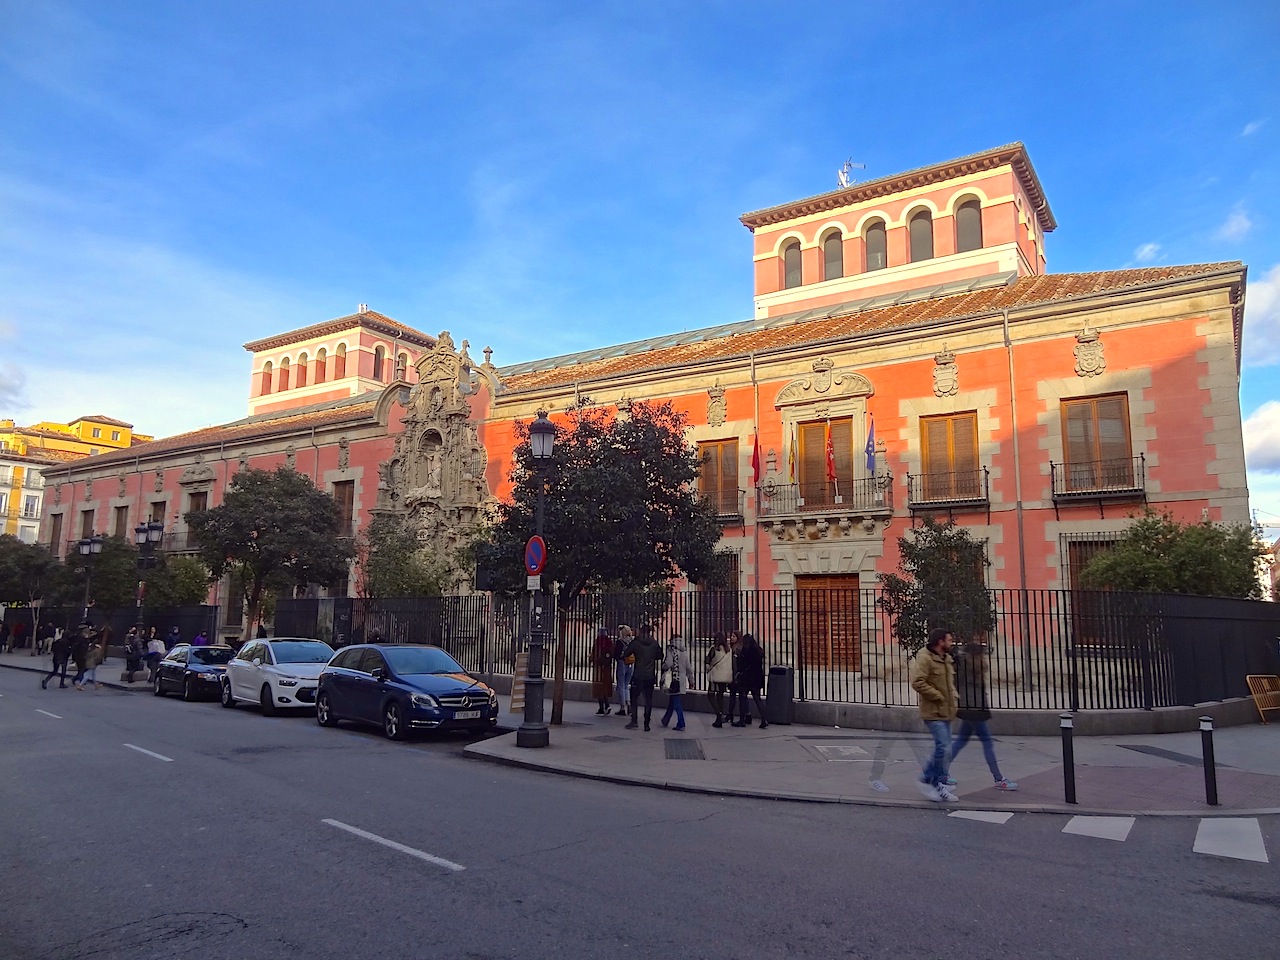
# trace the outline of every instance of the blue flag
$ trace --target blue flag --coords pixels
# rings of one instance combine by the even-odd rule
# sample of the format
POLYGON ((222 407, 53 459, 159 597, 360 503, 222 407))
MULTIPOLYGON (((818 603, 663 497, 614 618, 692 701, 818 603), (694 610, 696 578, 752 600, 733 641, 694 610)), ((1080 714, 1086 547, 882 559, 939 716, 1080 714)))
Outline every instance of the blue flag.
POLYGON ((866 463, 868 473, 874 477, 876 468, 876 455, 874 425, 874 415, 870 420, 870 425, 865 449, 866 463))

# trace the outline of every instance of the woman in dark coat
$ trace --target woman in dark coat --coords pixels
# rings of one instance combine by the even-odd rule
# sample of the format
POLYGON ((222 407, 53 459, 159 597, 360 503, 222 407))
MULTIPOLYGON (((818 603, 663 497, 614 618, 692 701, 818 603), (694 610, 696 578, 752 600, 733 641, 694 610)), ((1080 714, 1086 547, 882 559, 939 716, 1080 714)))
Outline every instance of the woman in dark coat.
POLYGON ((733 727, 744 727, 752 725, 748 696, 753 699, 761 719, 760 728, 765 729, 768 725, 764 712, 761 695, 764 685, 764 656, 762 648, 752 634, 746 633, 742 635, 735 664, 735 685, 740 705, 739 720, 732 723, 733 727))
POLYGON ((592 697, 598 701, 597 715, 609 715, 611 711, 609 704, 613 690, 614 659, 613 654, 613 640, 607 630, 600 629, 593 644, 591 660, 593 669, 592 697))

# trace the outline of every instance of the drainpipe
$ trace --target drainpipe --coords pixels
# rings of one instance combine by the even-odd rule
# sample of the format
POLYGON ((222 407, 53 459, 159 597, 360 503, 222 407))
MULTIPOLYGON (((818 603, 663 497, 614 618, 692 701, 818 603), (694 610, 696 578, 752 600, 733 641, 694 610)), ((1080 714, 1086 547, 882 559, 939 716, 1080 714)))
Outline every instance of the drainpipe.
MULTIPOLYGON (((755 558, 753 580, 753 589, 759 591, 762 559, 760 548, 759 507, 759 487, 755 477, 753 476, 755 487, 753 491, 753 502, 755 506, 755 518, 753 524, 753 547, 755 558)), ((753 388, 753 455, 760 449, 758 432, 759 428, 759 388, 756 371, 754 350, 749 354, 750 364, 750 375, 753 388)))
POLYGON ((1019 564, 1019 585, 1022 590, 1027 589, 1027 577, 1026 554, 1024 539, 1024 509, 1022 488, 1019 425, 1017 409, 1015 371, 1009 324, 1008 308, 1001 310, 1002 318, 1003 340, 1007 358, 1008 382, 1010 393, 1010 415, 1013 428, 1013 442, 1014 472, 1019 564))

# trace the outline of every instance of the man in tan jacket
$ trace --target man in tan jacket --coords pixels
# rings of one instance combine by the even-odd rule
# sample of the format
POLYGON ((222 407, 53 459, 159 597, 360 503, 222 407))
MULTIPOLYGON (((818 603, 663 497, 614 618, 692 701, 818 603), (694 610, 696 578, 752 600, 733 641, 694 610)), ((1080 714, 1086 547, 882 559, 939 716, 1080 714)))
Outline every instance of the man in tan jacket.
POLYGON ((950 652, 954 644, 954 637, 949 630, 940 628, 932 631, 927 647, 917 653, 912 669, 912 686, 918 696, 921 716, 933 739, 934 749, 930 760, 925 764, 918 784, 925 798, 938 802, 959 800, 947 785, 951 743, 951 723, 957 716, 957 695, 954 676, 954 666, 950 652))

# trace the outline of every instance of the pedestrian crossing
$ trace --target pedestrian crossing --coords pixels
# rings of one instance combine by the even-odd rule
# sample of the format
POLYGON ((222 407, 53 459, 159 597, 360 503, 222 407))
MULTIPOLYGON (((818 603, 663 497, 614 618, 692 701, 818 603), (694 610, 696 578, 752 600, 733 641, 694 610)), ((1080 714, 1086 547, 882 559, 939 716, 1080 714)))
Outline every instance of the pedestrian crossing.
MULTIPOLYGON (((1221 818, 1200 818, 1192 847, 1194 853, 1208 856, 1267 864, 1271 863, 1259 818, 1221 818)), ((1071 816, 1060 830, 1066 835, 1123 843, 1131 838, 1137 819, 1130 816, 1079 816, 1071 816)), ((999 825, 1006 825, 1018 815, 1012 812, 960 809, 948 813, 949 818, 999 825)))

